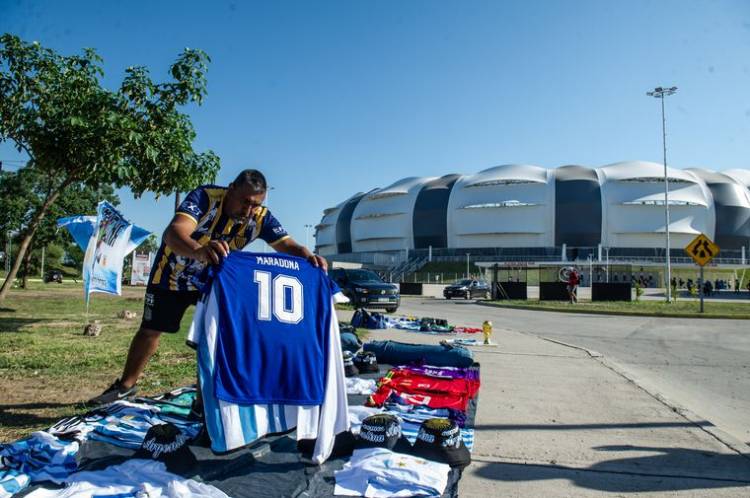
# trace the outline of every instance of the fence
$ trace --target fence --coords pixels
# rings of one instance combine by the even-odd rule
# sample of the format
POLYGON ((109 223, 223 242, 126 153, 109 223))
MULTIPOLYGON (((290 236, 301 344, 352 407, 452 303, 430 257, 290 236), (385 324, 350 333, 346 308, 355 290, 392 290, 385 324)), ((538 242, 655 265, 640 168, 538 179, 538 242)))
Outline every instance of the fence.
MULTIPOLYGON (((400 275, 388 272, 386 278, 395 283, 398 281, 412 283, 419 283, 442 284, 446 285, 451 284, 466 278, 465 272, 416 272, 402 275, 403 278, 398 278, 400 275)), ((481 278, 480 273, 472 273, 468 278, 481 278)))

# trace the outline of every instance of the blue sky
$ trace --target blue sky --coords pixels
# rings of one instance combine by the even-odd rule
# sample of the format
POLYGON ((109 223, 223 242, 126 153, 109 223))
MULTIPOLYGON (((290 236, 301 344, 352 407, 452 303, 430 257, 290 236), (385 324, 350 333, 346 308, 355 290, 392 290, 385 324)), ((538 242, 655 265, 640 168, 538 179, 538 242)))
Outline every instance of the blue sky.
MULTIPOLYGON (((0 1, 0 32, 11 32, 68 54, 91 45, 105 58, 106 84, 116 88, 127 65, 147 65, 156 79, 166 78, 167 67, 184 47, 202 48, 213 58, 208 72, 209 94, 203 106, 189 109, 197 132, 196 150, 215 150, 223 164, 216 183, 226 184, 245 166, 262 169, 273 186, 268 206, 298 241, 305 242, 305 224, 317 224, 323 209, 336 204, 355 192, 387 185, 403 177, 475 172, 502 163, 528 163, 550 168, 566 164, 599 165, 634 159, 662 162, 660 104, 644 93, 658 85, 679 86, 678 94, 667 100, 669 165, 682 168, 696 166, 719 170, 750 166, 750 1, 438 1, 99 2, 0 1)), ((137 201, 122 191, 122 211, 137 224, 160 234, 171 216, 174 199, 147 196, 137 201)), ((9 144, 0 145, 1 160, 19 159, 9 144)))

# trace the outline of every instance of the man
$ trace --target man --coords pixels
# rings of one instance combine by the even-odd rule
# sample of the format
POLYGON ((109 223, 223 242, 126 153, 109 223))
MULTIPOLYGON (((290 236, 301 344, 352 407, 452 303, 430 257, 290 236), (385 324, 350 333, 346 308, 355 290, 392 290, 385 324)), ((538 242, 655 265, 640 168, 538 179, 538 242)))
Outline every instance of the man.
POLYGON ((577 270, 573 267, 568 274, 567 289, 571 305, 572 304, 577 303, 577 291, 580 280, 577 270))
POLYGON ((182 318, 188 306, 196 304, 200 294, 194 281, 208 265, 218 263, 232 250, 240 250, 257 238, 262 239, 277 251, 304 258, 313 265, 327 271, 327 261, 293 240, 267 208, 262 205, 267 195, 266 179, 260 171, 248 169, 241 172, 227 188, 207 184, 190 192, 180 206, 164 233, 147 286, 142 323, 131 343, 122 376, 100 395, 90 400, 89 404, 104 404, 135 394, 137 382, 151 356, 156 352, 162 332, 174 333, 179 330, 182 318))

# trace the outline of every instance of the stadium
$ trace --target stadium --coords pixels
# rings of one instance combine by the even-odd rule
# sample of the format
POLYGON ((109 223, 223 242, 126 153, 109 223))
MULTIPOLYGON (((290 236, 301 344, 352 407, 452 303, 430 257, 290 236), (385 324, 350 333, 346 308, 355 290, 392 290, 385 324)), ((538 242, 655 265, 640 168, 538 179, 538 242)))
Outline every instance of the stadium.
MULTIPOLYGON (((511 164, 489 168, 472 175, 451 174, 439 177, 405 178, 387 186, 356 194, 325 210, 315 233, 316 251, 330 259, 393 268, 410 264, 416 268, 421 260, 462 261, 469 253, 473 261, 578 261, 610 259, 644 264, 664 262, 665 253, 665 220, 664 169, 661 163, 630 161, 592 168, 572 164, 552 169, 531 165, 511 164)), ((744 264, 750 237, 750 170, 713 171, 695 168, 685 169, 668 168, 671 253, 674 263, 689 263, 684 247, 699 234, 704 233, 719 245, 721 253, 718 263, 744 264)))

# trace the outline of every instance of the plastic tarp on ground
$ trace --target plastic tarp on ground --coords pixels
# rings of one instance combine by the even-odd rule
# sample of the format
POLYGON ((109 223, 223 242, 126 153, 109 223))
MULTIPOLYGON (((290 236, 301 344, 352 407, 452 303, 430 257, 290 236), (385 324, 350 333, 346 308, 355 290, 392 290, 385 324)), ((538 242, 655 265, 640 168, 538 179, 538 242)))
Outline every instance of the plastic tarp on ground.
MULTIPOLYGON (((234 498, 256 497, 279 498, 320 498, 333 496, 335 482, 334 471, 341 469, 348 458, 332 458, 320 466, 305 463, 297 448, 295 433, 264 438, 252 446, 223 455, 214 455, 208 447, 190 446, 199 463, 198 475, 186 476, 215 486, 234 498)), ((115 446, 99 441, 87 441, 82 444, 78 454, 79 470, 98 470, 121 463, 131 457, 136 451, 115 446)), ((452 469, 443 498, 454 498, 458 496, 459 472, 452 469)), ((471 400, 467 412, 466 427, 473 427, 478 398, 471 400)), ((376 379, 384 375, 391 366, 380 364, 380 373, 363 374, 358 377, 376 379)), ((350 406, 363 405, 366 399, 365 395, 349 395, 350 406)), ((32 486, 14 496, 22 497, 40 486, 32 486)))

